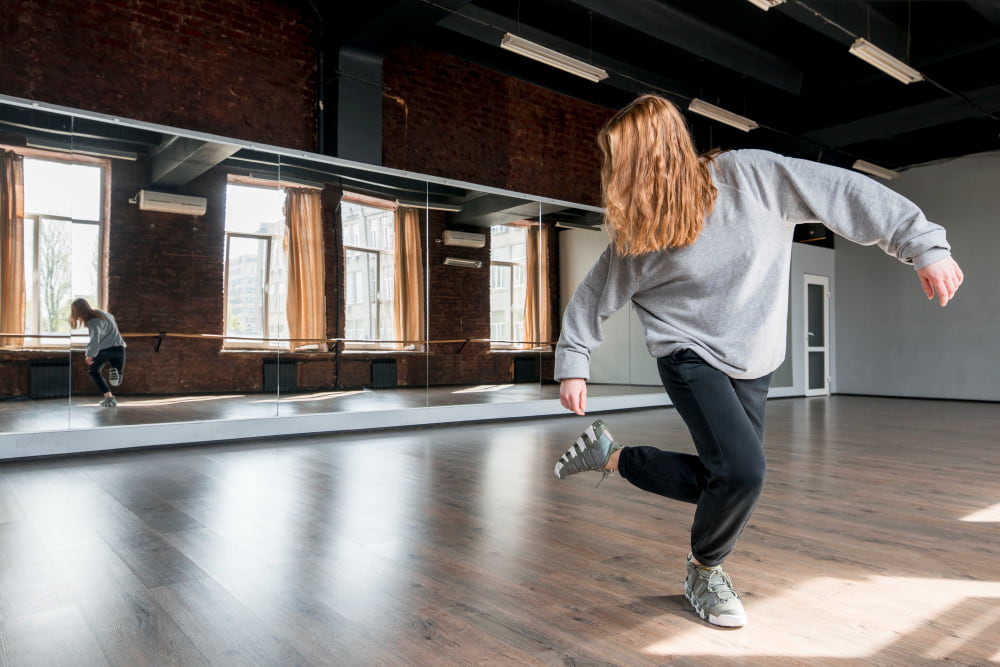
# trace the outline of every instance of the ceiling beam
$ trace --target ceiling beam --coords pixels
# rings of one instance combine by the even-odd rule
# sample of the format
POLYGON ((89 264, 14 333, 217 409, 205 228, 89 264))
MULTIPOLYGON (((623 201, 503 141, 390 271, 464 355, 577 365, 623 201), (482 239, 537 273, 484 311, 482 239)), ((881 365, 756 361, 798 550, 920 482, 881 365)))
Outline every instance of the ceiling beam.
POLYGON ((657 0, 571 0, 576 4, 593 12, 731 70, 790 93, 799 94, 804 74, 801 68, 741 38, 657 0))

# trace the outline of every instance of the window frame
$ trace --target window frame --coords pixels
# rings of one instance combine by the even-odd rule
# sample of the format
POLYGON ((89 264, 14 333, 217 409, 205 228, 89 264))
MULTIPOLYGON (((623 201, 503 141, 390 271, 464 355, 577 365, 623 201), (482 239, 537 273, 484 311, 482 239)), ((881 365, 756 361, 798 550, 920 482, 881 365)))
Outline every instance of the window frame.
MULTIPOLYGON (((109 263, 110 202, 112 159, 64 151, 48 150, 19 146, 0 144, 0 149, 10 150, 26 159, 38 160, 99 168, 99 219, 94 220, 34 212, 25 209, 23 223, 32 220, 33 230, 31 268, 35 274, 30 281, 34 289, 37 289, 37 259, 39 250, 40 219, 59 220, 68 220, 70 224, 95 225, 98 230, 98 249, 97 272, 94 277, 97 288, 96 308, 107 310, 109 263)), ((26 277, 25 335, 19 347, 25 349, 42 349, 63 348, 85 340, 87 335, 85 327, 71 330, 67 333, 40 332, 40 309, 35 308, 34 334, 28 334, 29 328, 27 319, 30 315, 28 306, 27 281, 26 277)), ((26 273, 28 269, 27 248, 23 246, 25 253, 24 262, 26 273)), ((24 241, 28 240, 25 232, 24 241)))
MULTIPOLYGON (((345 350, 360 351, 396 351, 395 333, 388 339, 384 339, 381 334, 383 314, 383 308, 393 309, 396 296, 394 286, 389 288, 390 300, 382 299, 383 267, 387 265, 395 272, 396 267, 395 226, 398 222, 396 216, 398 206, 395 202, 350 192, 343 192, 341 202, 347 202, 358 206, 383 210, 392 214, 393 247, 391 251, 380 248, 350 244, 346 241, 343 214, 340 219, 342 234, 342 258, 344 269, 343 302, 344 310, 344 338, 348 339, 348 306, 354 304, 348 300, 350 296, 347 287, 348 261, 348 252, 359 252, 374 256, 376 263, 376 284, 378 288, 375 300, 375 310, 373 330, 378 338, 366 341, 354 340, 344 340, 343 345, 345 350)), ((370 311, 372 301, 368 301, 370 311)))
MULTIPOLYGON (((530 233, 530 228, 515 224, 495 225, 490 228, 491 253, 490 266, 490 350, 499 351, 522 350, 530 346, 523 340, 518 340, 513 330, 514 326, 514 294, 519 287, 526 292, 528 267, 527 254, 527 238, 524 239, 525 254, 520 262, 514 259, 493 259, 495 229, 499 227, 509 228, 504 233, 508 233, 512 230, 520 230, 526 234, 530 233), (506 340, 499 340, 494 336, 493 307, 493 293, 494 289, 493 274, 494 267, 503 269, 507 272, 508 283, 506 288, 509 293, 509 302, 505 310, 507 322, 505 325, 510 329, 510 338, 506 340), (516 279, 521 275, 521 283, 516 279), (516 271, 519 266, 523 271, 516 271)), ((526 303, 521 305, 522 314, 522 325, 526 303)), ((524 339, 523 330, 519 338, 524 339)))
MULTIPOLYGON (((235 232, 224 228, 223 301, 224 316, 223 321, 223 349, 228 351, 251 350, 262 350, 267 351, 287 349, 287 344, 281 340, 274 340, 268 335, 270 328, 272 270, 273 244, 279 239, 284 240, 287 230, 280 236, 247 232, 235 232), (262 338, 258 339, 229 334, 228 323, 230 288, 230 247, 232 238, 247 238, 265 242, 265 262, 262 292, 262 338)), ((236 175, 230 175, 226 184, 228 201, 228 188, 233 185, 271 190, 279 190, 284 192, 284 184, 277 181, 236 175)))

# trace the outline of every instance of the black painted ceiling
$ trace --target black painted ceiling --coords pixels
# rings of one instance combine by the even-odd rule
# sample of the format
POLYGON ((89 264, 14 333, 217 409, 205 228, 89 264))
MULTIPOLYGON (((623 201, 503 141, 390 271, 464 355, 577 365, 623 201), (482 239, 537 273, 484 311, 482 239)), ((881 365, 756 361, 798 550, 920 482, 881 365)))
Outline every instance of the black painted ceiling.
POLYGON ((765 12, 746 0, 380 0, 348 9, 340 2, 318 6, 324 18, 328 54, 345 44, 382 53, 405 41, 441 51, 555 91, 610 108, 618 108, 641 92, 659 92, 685 108, 690 98, 700 98, 755 120, 762 127, 747 133, 689 113, 689 118, 700 148, 758 147, 847 167, 859 158, 893 169, 1000 148, 1000 0, 789 0, 765 12), (607 69, 609 78, 595 84, 500 49, 499 42, 507 31, 607 69), (848 47, 861 36, 917 68, 927 80, 906 85, 850 54, 848 47))

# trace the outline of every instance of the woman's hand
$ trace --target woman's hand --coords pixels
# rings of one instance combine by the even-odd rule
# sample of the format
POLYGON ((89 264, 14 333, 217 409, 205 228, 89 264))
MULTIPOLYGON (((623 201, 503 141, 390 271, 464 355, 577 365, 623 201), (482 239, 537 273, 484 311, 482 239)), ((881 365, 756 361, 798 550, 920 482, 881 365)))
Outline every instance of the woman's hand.
POLYGON ((586 397, 587 393, 586 380, 579 378, 568 378, 562 380, 560 384, 560 401, 562 406, 578 415, 584 415, 586 407, 586 397))
POLYGON ((85 357, 85 361, 87 365, 92 365, 94 361, 92 357, 85 357))
POLYGON ((947 257, 922 268, 917 271, 923 289, 929 300, 937 294, 940 305, 944 307, 953 298, 964 278, 961 268, 953 258, 947 257))

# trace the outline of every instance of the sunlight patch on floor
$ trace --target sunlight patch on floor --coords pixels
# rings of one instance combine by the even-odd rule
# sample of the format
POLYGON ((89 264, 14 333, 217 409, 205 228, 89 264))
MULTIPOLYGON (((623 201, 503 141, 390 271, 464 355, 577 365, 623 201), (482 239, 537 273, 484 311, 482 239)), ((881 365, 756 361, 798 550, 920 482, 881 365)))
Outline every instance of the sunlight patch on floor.
MULTIPOLYGON (((125 404, 129 407, 138 407, 161 406, 188 403, 192 403, 242 398, 246 395, 206 395, 204 396, 185 396, 154 399, 136 400, 126 399, 125 404)), ((120 408, 123 403, 119 403, 120 408)))
MULTIPOLYGON (((299 394, 292 396, 285 396, 277 397, 277 400, 284 403, 319 401, 361 394, 365 393, 365 390, 354 390, 349 391, 323 392, 303 395, 299 394)), ((272 403, 276 400, 275 396, 270 398, 257 400, 251 402, 258 403, 272 403)))
POLYGON ((994 505, 972 513, 962 518, 961 520, 967 522, 1000 522, 1000 503, 994 505))
POLYGON ((643 652, 655 655, 769 656, 779 658, 870 658, 890 649, 896 644, 919 651, 923 657, 934 660, 943 659, 977 637, 1000 619, 1000 608, 988 602, 997 612, 981 614, 975 624, 962 607, 970 600, 996 599, 1000 604, 1000 581, 987 582, 961 579, 929 579, 906 577, 879 576, 861 580, 822 577, 810 580, 776 598, 744 598, 749 620, 747 627, 736 630, 714 628, 702 622, 688 631, 666 640, 649 645, 643 652))
POLYGON ((512 384, 504 384, 500 385, 481 385, 451 392, 456 394, 469 393, 476 393, 500 391, 512 387, 512 384))

